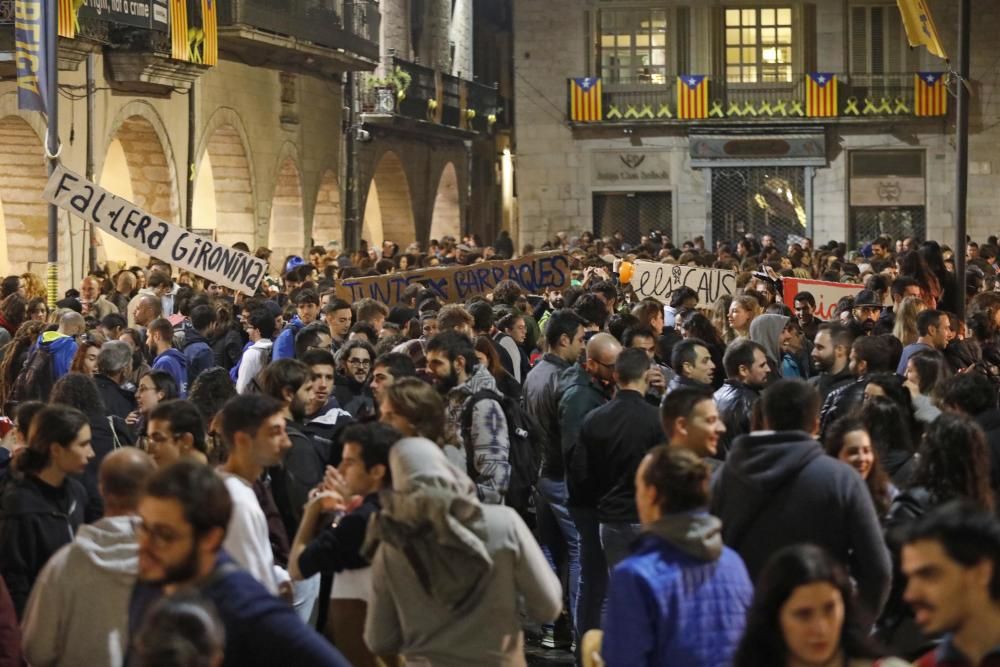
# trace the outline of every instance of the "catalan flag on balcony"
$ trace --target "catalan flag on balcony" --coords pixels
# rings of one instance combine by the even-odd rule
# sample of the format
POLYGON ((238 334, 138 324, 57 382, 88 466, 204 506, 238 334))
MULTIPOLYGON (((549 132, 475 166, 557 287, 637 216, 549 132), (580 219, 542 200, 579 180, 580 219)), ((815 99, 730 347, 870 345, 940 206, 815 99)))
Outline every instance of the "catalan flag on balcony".
POLYGON ((948 94, 944 79, 944 73, 936 72, 920 72, 914 75, 915 81, 914 101, 915 115, 920 116, 943 116, 947 114, 947 100, 948 94))
POLYGON ((585 77, 570 79, 570 120, 576 122, 598 122, 603 119, 602 102, 602 87, 600 78, 585 77))
POLYGON ((707 118, 709 113, 708 96, 708 78, 704 75, 684 75, 677 78, 677 117, 684 120, 701 119, 707 118))
POLYGON ((74 38, 76 34, 76 30, 78 22, 77 17, 78 8, 74 9, 73 4, 73 0, 58 0, 58 11, 57 32, 58 36, 68 38, 74 38))
POLYGON ((806 74, 806 115, 810 117, 838 117, 837 78, 833 73, 816 72, 806 74))
POLYGON ((171 45, 171 58, 178 60, 189 60, 188 24, 187 13, 187 0, 170 0, 170 23, 171 45))

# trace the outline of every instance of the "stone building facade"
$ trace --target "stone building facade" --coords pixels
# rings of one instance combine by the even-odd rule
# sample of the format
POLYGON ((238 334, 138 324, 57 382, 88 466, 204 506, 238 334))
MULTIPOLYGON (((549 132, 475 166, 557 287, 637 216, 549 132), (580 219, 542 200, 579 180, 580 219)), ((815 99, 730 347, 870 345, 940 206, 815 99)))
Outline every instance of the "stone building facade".
MULTIPOLYGON (((676 2, 669 0, 554 0, 545 3, 515 0, 515 66, 516 90, 517 238, 537 245, 559 231, 609 233, 620 229, 636 237, 652 229, 662 229, 680 241, 701 235, 716 242, 749 233, 812 237, 820 244, 832 239, 858 244, 880 233, 916 236, 954 242, 954 97, 944 117, 917 117, 915 73, 947 71, 948 65, 924 50, 907 48, 895 2, 868 0, 762 3, 751 0, 676 2), (839 111, 834 118, 785 115, 796 101, 803 103, 809 72, 837 76, 839 111), (569 78, 601 78, 603 118, 596 123, 570 120, 569 78), (708 75, 707 118, 678 121, 676 76, 708 75)), ((978 239, 998 232, 992 214, 1000 203, 1000 100, 993 95, 1000 74, 991 38, 1000 28, 1000 6, 988 0, 973 0, 971 136, 970 140, 969 233, 978 239)), ((946 51, 956 53, 957 3, 930 2, 946 51)))

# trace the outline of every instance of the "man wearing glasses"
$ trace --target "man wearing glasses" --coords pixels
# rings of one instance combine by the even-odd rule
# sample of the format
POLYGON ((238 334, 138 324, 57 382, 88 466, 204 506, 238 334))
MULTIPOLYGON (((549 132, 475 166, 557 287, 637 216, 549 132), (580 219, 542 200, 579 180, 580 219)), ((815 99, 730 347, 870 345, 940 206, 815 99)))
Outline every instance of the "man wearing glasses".
POLYGON ((232 502, 224 482, 210 467, 192 462, 180 462, 156 473, 149 482, 139 506, 137 532, 139 548, 138 579, 129 607, 129 628, 134 633, 141 625, 146 612, 158 599, 192 587, 214 603, 224 627, 226 664, 246 666, 281 664, 344 667, 348 664, 338 651, 302 622, 285 602, 271 595, 252 575, 238 567, 222 548, 232 510, 232 502))
POLYGON ((362 340, 355 339, 349 341, 342 347, 337 356, 340 365, 339 372, 335 380, 334 395, 341 408, 347 411, 356 419, 374 411, 374 404, 370 389, 371 374, 375 355, 373 346, 362 340))

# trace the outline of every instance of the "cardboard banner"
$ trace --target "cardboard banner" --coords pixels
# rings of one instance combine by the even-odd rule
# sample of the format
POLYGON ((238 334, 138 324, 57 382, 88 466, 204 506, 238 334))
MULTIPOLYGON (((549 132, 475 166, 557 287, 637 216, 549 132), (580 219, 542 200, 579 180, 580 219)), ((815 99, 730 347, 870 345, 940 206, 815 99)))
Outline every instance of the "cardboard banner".
POLYGON ((685 286, 692 288, 698 295, 698 308, 710 308, 720 296, 736 294, 737 273, 729 270, 685 266, 645 261, 634 261, 634 272, 630 284, 638 298, 654 298, 665 304, 669 303, 671 295, 678 289, 685 286))
POLYGON ((839 283, 786 277, 782 279, 783 302, 790 308, 794 310, 794 297, 799 293, 804 291, 812 294, 816 301, 815 316, 827 322, 834 318, 834 314, 838 301, 845 296, 854 296, 864 288, 860 284, 839 283))
POLYGON ((540 293, 547 288, 561 289, 569 285, 569 273, 568 256, 559 251, 552 251, 529 255, 511 260, 481 262, 469 265, 451 265, 376 276, 346 279, 339 282, 336 288, 336 296, 349 302, 364 298, 371 298, 391 306, 402 300, 402 293, 410 284, 419 283, 434 291, 444 303, 461 302, 474 295, 485 294, 493 290, 500 281, 511 279, 530 293, 540 293))
POLYGON ((267 270, 266 262, 248 254, 202 238, 194 233, 150 215, 129 202, 103 189, 59 164, 51 176, 42 195, 46 201, 92 224, 97 228, 144 253, 222 285, 250 295, 255 293, 267 270))

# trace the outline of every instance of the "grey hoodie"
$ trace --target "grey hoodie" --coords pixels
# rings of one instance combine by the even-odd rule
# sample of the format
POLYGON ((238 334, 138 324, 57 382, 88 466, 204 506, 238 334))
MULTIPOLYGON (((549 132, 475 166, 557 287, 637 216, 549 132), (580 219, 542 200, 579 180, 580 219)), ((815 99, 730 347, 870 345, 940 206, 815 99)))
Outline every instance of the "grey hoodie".
POLYGON ((750 325, 749 334, 750 340, 756 342, 764 347, 767 357, 774 367, 780 369, 782 357, 782 352, 780 348, 780 336, 788 323, 789 318, 783 315, 771 314, 765 314, 754 318, 750 325))
POLYGON ((81 526, 72 542, 64 546, 51 557, 38 576, 30 596, 22 624, 24 656, 33 667, 64 665, 96 665, 118 667, 123 664, 128 634, 128 605, 137 573, 138 551, 134 528, 137 518, 128 516, 107 517, 93 524, 81 526))
POLYGON ((684 553, 700 560, 711 561, 718 560, 723 551, 722 523, 718 518, 707 513, 671 513, 644 527, 642 531, 660 538, 669 543, 684 553))

